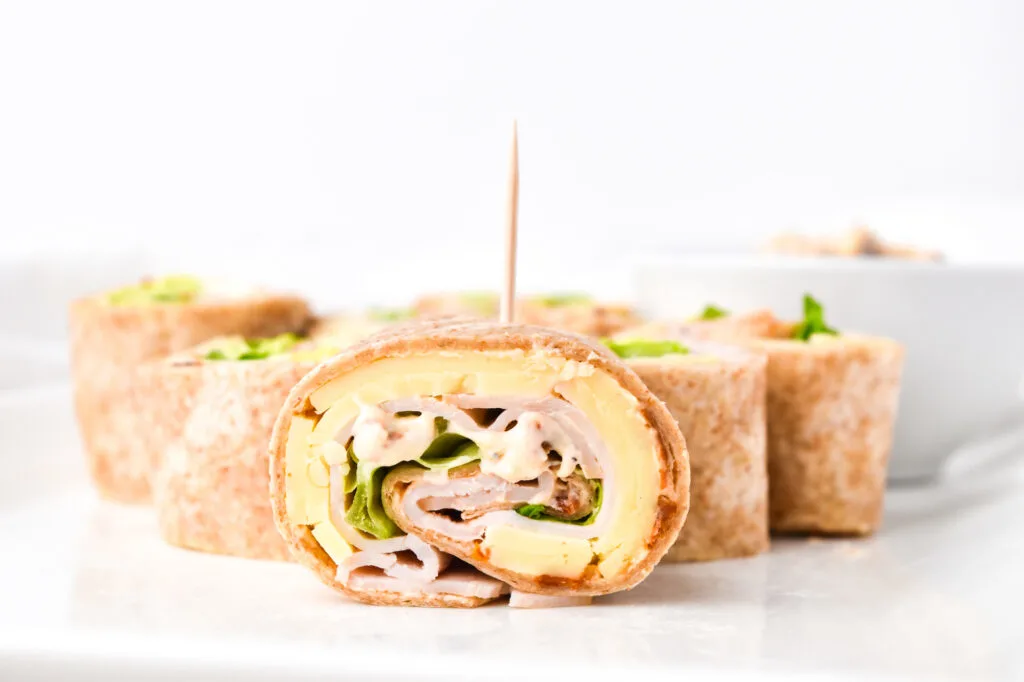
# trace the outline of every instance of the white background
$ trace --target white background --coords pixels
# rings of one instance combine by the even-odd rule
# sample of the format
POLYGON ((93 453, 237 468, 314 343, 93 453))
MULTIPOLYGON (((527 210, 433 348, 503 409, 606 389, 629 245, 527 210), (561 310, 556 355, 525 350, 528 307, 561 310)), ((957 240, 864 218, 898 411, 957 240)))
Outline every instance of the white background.
MULTIPOLYGON (((496 285, 509 118, 519 116, 522 160, 521 262, 524 287, 627 292, 629 271, 641 250, 747 250, 781 228, 827 231, 864 217, 890 237, 948 250, 954 260, 1024 261, 1024 3, 1019 0, 826 0, 580 1, 259 2, 252 0, 0 0, 0 358, 0 390, 5 448, 0 543, 36 560, 0 562, 0 649, 19 652, 22 671, 94 673, 111 651, 132 673, 169 679, 165 662, 224 673, 300 661, 309 677, 322 670, 387 671, 404 660, 379 644, 397 631, 393 612, 357 613, 362 631, 353 633, 351 612, 261 572, 291 567, 208 563, 158 547, 150 516, 91 508, 86 497, 50 498, 75 467, 40 454, 74 455, 68 400, 44 388, 33 403, 16 387, 61 373, 59 336, 68 295, 148 269, 178 268, 230 274, 304 289, 324 305, 400 299, 418 290, 496 285), (33 324, 55 339, 37 361, 4 338, 33 324), (285 589, 262 599, 252 599, 266 583, 285 589), (168 577, 189 589, 168 591, 168 577)), ((598 679, 596 666, 678 664, 795 668, 809 677, 841 669, 866 675, 993 677, 1022 671, 1019 624, 1022 495, 1016 470, 989 484, 959 475, 936 487, 890 492, 886 532, 866 543, 792 543, 756 561, 691 566, 683 595, 662 570, 625 599, 642 603, 587 613, 585 630, 572 610, 541 614, 480 611, 480 621, 423 609, 403 620, 403 651, 440 674, 446 661, 419 654, 478 655, 485 673, 507 672, 491 660, 502 643, 542 654, 520 662, 538 672, 558 670, 546 633, 566 632, 575 675, 598 679), (665 608, 666 593, 687 602, 665 608)))
POLYGON ((331 303, 402 298, 413 290, 496 285, 510 118, 519 117, 521 146, 521 267, 524 288, 592 288, 603 294, 625 292, 632 258, 643 249, 749 249, 779 229, 832 230, 864 218, 892 238, 942 248, 962 260, 1024 260, 1024 3, 1007 0, 936 2, 922 0, 626 2, 302 2, 204 1, 147 2, 3 0, 0 4, 0 226, 3 252, 12 258, 53 250, 139 253, 137 268, 182 268, 332 290, 331 303))

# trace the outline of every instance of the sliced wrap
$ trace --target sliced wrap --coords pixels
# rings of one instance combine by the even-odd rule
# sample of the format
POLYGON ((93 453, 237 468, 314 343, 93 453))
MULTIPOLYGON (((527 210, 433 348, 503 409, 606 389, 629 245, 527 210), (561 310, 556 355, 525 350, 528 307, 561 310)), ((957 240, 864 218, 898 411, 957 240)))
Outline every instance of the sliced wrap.
POLYGON ((150 479, 155 463, 145 424, 139 420, 134 393, 139 365, 191 347, 203 341, 221 335, 269 336, 290 331, 300 331, 311 319, 308 304, 300 298, 249 291, 218 291, 189 276, 146 281, 131 287, 75 301, 68 311, 75 407, 90 474, 102 497, 139 504, 150 500, 150 479))
POLYGON ((819 306, 817 326, 780 321, 767 310, 686 325, 688 332, 701 337, 739 343, 767 354, 767 401, 770 528, 776 532, 864 535, 873 533, 881 523, 886 474, 897 410, 904 351, 899 343, 889 339, 836 332, 824 325, 819 306))
POLYGON ((623 355, 634 355, 626 361, 656 396, 663 400, 685 436, 691 464, 691 503, 685 526, 664 561, 698 561, 750 556, 769 549, 765 403, 766 356, 735 346, 695 341, 670 325, 653 323, 622 332, 611 346, 623 355), (661 339, 678 342, 663 350, 661 339))
POLYGON ((645 577, 676 539, 688 507, 689 471, 685 445, 673 418, 630 369, 606 349, 575 336, 544 329, 477 322, 436 322, 412 325, 382 333, 319 366, 295 386, 278 419, 271 442, 271 493, 277 525, 297 557, 327 584, 352 598, 369 603, 435 606, 477 606, 512 591, 515 605, 556 604, 541 597, 575 598, 600 595, 632 587, 645 577))
POLYGON ((258 342, 237 337, 222 337, 140 369, 140 382, 148 396, 139 404, 150 431, 148 445, 156 451, 158 462, 153 480, 153 496, 161 535, 168 544, 213 553, 261 559, 288 560, 291 554, 276 529, 270 504, 267 444, 277 415, 292 387, 326 355, 310 342, 297 342, 285 335, 265 341, 278 341, 272 352, 252 352, 258 342), (246 352, 230 352, 239 346, 246 352))

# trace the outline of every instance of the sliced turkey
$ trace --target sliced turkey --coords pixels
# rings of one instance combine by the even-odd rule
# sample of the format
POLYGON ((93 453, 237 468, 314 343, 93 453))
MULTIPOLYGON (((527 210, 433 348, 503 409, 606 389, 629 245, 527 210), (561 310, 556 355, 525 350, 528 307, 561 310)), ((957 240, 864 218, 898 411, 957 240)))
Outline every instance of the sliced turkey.
MULTIPOLYGON (((539 521, 519 515, 515 509, 524 505, 543 505, 545 515, 568 521, 584 518, 595 509, 595 490, 583 476, 600 477, 605 447, 579 410, 558 399, 481 398, 477 396, 453 395, 441 399, 426 397, 388 401, 377 406, 362 406, 357 418, 340 429, 334 440, 351 449, 357 460, 388 467, 419 458, 438 434, 437 416, 446 420, 447 430, 471 440, 479 447, 481 461, 441 473, 417 467, 407 468, 408 477, 385 484, 385 496, 394 499, 392 485, 401 485, 401 510, 390 509, 392 516, 406 519, 406 525, 464 542, 480 539, 489 525, 498 522, 526 528, 539 521)), ((438 584, 447 585, 463 596, 481 596, 463 580, 446 579, 450 556, 411 533, 382 541, 365 535, 344 519, 343 466, 333 465, 330 470, 332 520, 342 537, 359 551, 338 564, 337 579, 346 585, 392 585, 391 591, 401 592, 407 588, 439 590, 438 584)), ((546 531, 578 537, 593 537, 602 527, 545 522, 546 531)), ((462 566, 461 577, 476 570, 462 566)))
POLYGON ((536 608, 551 608, 589 605, 593 598, 589 596, 559 596, 535 594, 512 589, 508 605, 513 608, 531 609, 536 608))

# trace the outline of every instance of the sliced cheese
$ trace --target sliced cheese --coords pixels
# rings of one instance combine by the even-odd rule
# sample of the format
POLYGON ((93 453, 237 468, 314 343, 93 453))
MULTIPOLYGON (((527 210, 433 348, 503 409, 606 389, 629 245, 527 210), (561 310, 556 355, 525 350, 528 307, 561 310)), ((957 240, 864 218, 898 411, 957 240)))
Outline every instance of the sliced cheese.
POLYGON ((324 521, 316 524, 311 531, 313 536, 316 540, 336 564, 339 564, 354 553, 353 549, 341 536, 333 524, 328 521, 324 521))
POLYGON ((576 578, 580 576, 593 557, 590 544, 582 539, 556 537, 510 526, 495 526, 488 529, 481 544, 481 550, 488 555, 490 563, 497 567, 531 576, 547 575, 557 577, 576 578))
POLYGON ((328 466, 335 465, 341 466, 343 474, 348 472, 348 458, 346 448, 337 442, 332 440, 320 445, 312 445, 311 450, 319 454, 324 460, 328 466))
POLYGON ((309 441, 313 428, 313 420, 300 416, 294 416, 290 425, 285 454, 286 486, 286 513, 292 522, 300 524, 313 524, 329 519, 329 495, 327 486, 315 485, 310 476, 310 470, 316 471, 310 459, 309 441))
POLYGON ((365 402, 374 402, 408 395, 441 395, 456 392, 467 376, 474 375, 476 384, 475 390, 471 391, 462 388, 461 392, 471 392, 483 395, 509 395, 542 396, 547 394, 558 372, 566 363, 566 359, 540 352, 527 353, 521 350, 505 351, 436 351, 413 355, 389 357, 358 368, 324 385, 311 394, 309 400, 316 411, 323 413, 340 399, 355 396, 368 398, 365 402), (396 382, 402 382, 402 392, 396 392, 396 382))
POLYGON ((311 485, 318 488, 327 488, 329 483, 329 472, 327 463, 320 456, 313 456, 307 460, 306 473, 311 485))
POLYGON ((592 542, 593 549, 601 558, 598 568, 604 577, 614 575, 622 569, 627 558, 643 556, 646 552, 644 544, 647 529, 651 527, 657 508, 657 492, 660 488, 660 472, 655 453, 657 435, 640 415, 637 398, 622 388, 614 378, 602 371, 588 376, 582 376, 558 386, 557 391, 566 399, 581 409, 594 425, 609 451, 615 468, 614 490, 606 490, 606 495, 614 496, 614 518, 607 532, 592 542))
POLYGON ((355 419, 359 412, 359 406, 351 396, 337 401, 329 410, 320 417, 315 426, 309 441, 311 445, 322 445, 333 441, 336 434, 344 427, 355 419))

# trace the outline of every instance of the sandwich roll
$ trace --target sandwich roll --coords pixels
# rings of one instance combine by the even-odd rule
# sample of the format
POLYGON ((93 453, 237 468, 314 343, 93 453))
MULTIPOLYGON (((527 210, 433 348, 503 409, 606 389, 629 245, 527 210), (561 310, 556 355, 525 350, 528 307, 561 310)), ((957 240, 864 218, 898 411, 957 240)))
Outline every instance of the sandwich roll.
POLYGON ((896 417, 904 353, 902 345, 890 339, 839 332, 826 324, 820 303, 806 295, 802 322, 783 322, 767 311, 691 323, 687 331, 700 337, 738 343, 767 355, 767 396, 769 507, 771 530, 782 533, 812 533, 830 535, 869 535, 881 524, 886 475, 896 417))
POLYGON ((205 340, 222 335, 267 336, 303 329, 310 319, 310 309, 303 299, 258 291, 218 286, 190 276, 173 276, 149 280, 111 292, 77 300, 70 305, 69 325, 75 408, 91 478, 103 497, 124 502, 140 503, 150 501, 150 480, 155 464, 145 425, 138 418, 134 394, 139 366, 189 348, 205 340))
POLYGON ((199 551, 259 559, 288 560, 291 554, 275 527, 269 499, 268 444, 274 422, 291 388, 321 360, 338 350, 302 340, 292 333, 265 339, 221 337, 142 368, 140 382, 147 394, 140 402, 151 433, 150 445, 157 450, 157 466, 153 481, 153 496, 161 535, 168 544, 199 551))
POLYGON ((626 331, 606 344, 632 368, 656 396, 664 402, 686 438, 691 468, 691 503, 685 526, 664 561, 700 561, 756 555, 769 548, 765 405, 766 356, 734 346, 694 341, 665 324, 653 323, 626 331))
POLYGON ((320 365, 293 388, 275 426, 270 448, 271 495, 277 526, 299 561, 314 570, 323 582, 354 599, 367 603, 475 607, 511 592, 517 606, 562 605, 629 588, 642 581, 675 540, 688 509, 689 466, 682 437, 670 414, 628 367, 603 348, 580 337, 539 328, 449 321, 415 324, 383 332, 320 365))
POLYGON ((289 549, 275 527, 269 499, 268 444, 275 419, 292 387, 318 363, 389 324, 381 314, 336 316, 316 320, 305 340, 289 333, 266 339, 244 339, 238 336, 217 338, 145 368, 144 377, 150 393, 140 403, 148 413, 152 445, 159 450, 160 458, 153 484, 155 505, 162 538, 170 544, 200 551, 258 559, 291 560, 289 549))

